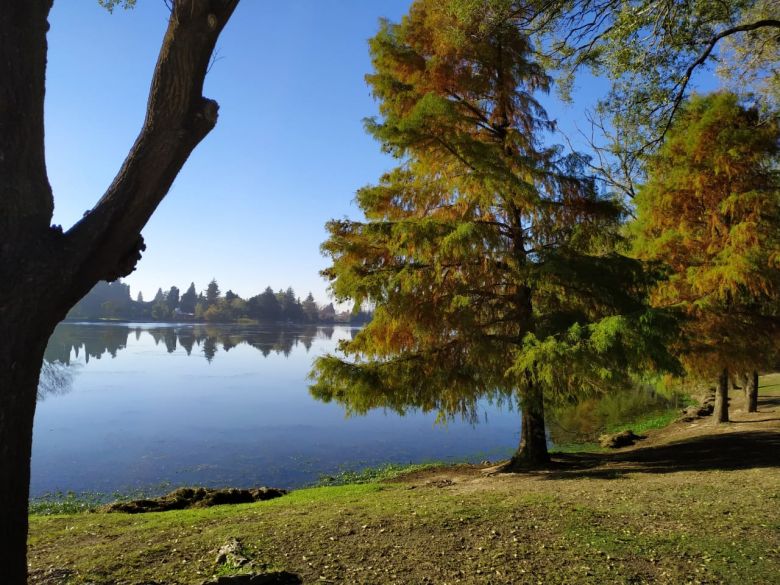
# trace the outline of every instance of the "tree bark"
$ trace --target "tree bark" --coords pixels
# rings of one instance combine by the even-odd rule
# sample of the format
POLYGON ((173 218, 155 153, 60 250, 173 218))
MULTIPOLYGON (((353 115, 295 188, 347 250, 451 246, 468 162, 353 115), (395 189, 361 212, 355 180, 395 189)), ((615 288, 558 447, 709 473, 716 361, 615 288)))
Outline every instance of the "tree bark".
POLYGON ((2 585, 24 585, 27 581, 26 543, 32 433, 38 382, 44 351, 49 335, 68 310, 100 280, 114 280, 133 271, 144 247, 140 233, 192 151, 217 123, 217 103, 202 96, 203 83, 217 39, 237 5, 239 0, 176 0, 153 76, 144 124, 122 167, 108 190, 89 214, 64 234, 60 226, 51 226, 53 199, 45 167, 44 134, 44 108, 47 18, 53 0, 10 0, 0 3, 0 340, 0 572, 2 585))
POLYGON ((53 0, 26 0, 0 2, 0 235, 23 234, 31 230, 48 228, 53 210, 53 198, 46 171, 43 143, 44 135, 44 114, 45 70, 47 55, 46 33, 48 29, 47 17, 53 0))
POLYGON ((758 372, 754 370, 748 378, 748 381, 746 387, 746 408, 747 412, 757 412, 758 399, 759 377, 758 372))
POLYGON ((729 377, 728 368, 724 368, 719 377, 719 381, 717 389, 714 410, 714 419, 716 424, 729 422, 728 401, 729 377))
POLYGON ((3 344, 0 350, 0 543, 0 564, 2 568, 3 582, 10 585, 23 584, 27 582, 26 540, 28 521, 28 505, 33 422, 40 368, 48 336, 44 335, 32 339, 18 336, 6 329, 0 329, 3 336, 3 344))
POLYGON ((547 445, 544 412, 543 392, 538 386, 532 385, 522 391, 521 396, 522 422, 520 443, 516 452, 507 466, 508 471, 543 467, 549 464, 550 460, 547 445))

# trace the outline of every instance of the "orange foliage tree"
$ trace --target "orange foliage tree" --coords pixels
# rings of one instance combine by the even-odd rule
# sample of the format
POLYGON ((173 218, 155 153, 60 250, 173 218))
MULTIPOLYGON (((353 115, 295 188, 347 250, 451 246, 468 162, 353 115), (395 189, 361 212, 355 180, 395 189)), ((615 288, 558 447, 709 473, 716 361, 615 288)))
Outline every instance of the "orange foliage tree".
POLYGON ((656 156, 648 162, 648 180, 637 197, 636 250, 640 258, 662 262, 669 268, 669 276, 654 290, 653 301, 656 306, 678 306, 686 316, 683 336, 678 351, 689 372, 697 377, 719 377, 716 411, 717 422, 728 422, 727 396, 729 372, 755 370, 770 366, 777 354, 780 325, 778 294, 780 290, 780 176, 777 169, 780 128, 777 119, 761 122, 756 110, 744 107, 732 93, 718 93, 690 100, 656 156))

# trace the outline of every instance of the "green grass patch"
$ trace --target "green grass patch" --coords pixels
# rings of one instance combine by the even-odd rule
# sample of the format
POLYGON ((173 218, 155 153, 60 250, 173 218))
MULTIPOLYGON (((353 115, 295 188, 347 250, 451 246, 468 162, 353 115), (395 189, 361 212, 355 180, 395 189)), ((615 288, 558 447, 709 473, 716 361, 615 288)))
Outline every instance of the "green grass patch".
POLYGON ((156 497, 175 489, 169 484, 165 483, 142 489, 137 489, 119 492, 109 493, 88 491, 78 492, 70 491, 64 492, 60 491, 45 493, 30 499, 29 504, 29 515, 47 515, 72 514, 92 512, 109 503, 156 497))
POLYGON ((366 467, 358 470, 343 470, 333 475, 322 475, 314 485, 319 487, 328 486, 341 486, 355 484, 361 484, 381 482, 395 479, 404 474, 430 469, 443 466, 445 463, 437 462, 430 462, 419 464, 398 464, 390 463, 382 465, 366 467))
MULTIPOLYGON (((627 430, 631 430, 638 434, 651 430, 664 428, 676 420, 680 416, 679 409, 675 409, 649 415, 630 422, 612 425, 605 429, 605 434, 613 434, 627 430)), ((683 404, 683 408, 689 404, 683 404)))
POLYGON ((74 514, 94 511, 102 505, 108 502, 105 494, 94 492, 56 492, 47 494, 31 499, 29 505, 29 514, 34 515, 45 515, 74 514))
POLYGON ((774 373, 761 376, 759 382, 759 395, 766 395, 773 396, 780 395, 780 373, 774 373))

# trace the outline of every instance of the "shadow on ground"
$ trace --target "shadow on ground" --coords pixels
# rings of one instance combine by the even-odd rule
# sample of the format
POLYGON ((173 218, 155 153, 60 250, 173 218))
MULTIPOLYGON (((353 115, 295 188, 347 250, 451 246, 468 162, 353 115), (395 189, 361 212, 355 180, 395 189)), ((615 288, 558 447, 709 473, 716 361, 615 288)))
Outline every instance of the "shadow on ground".
POLYGON ((598 454, 555 454, 556 469, 545 475, 549 479, 569 479, 579 477, 618 478, 627 473, 643 472, 648 473, 665 473, 681 471, 730 470, 763 467, 780 467, 780 433, 767 431, 747 431, 705 435, 661 445, 634 449, 620 453, 598 454))

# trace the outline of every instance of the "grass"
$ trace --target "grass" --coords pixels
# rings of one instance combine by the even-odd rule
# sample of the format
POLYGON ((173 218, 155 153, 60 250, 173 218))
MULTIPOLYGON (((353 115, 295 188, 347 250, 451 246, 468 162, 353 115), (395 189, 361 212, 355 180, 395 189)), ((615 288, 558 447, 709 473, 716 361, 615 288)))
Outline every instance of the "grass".
POLYGON ((440 462, 429 462, 431 463, 413 464, 398 464, 390 463, 382 465, 370 467, 366 467, 358 470, 343 470, 333 475, 322 475, 314 485, 318 487, 329 486, 338 486, 354 484, 376 483, 383 481, 389 481, 397 478, 401 475, 412 472, 428 470, 445 465, 440 462))
POLYGON ((30 515, 50 515, 73 514, 95 511, 100 506, 106 503, 107 499, 105 494, 94 492, 54 492, 30 499, 29 510, 30 515))
POLYGON ((256 504, 138 515, 102 513, 31 517, 30 552, 34 583, 41 582, 48 569, 69 570, 71 585, 145 582, 198 583, 211 576, 241 572, 241 568, 215 564, 216 549, 235 537, 256 566, 289 570, 301 575, 306 583, 569 583, 777 583, 780 573, 779 486, 777 470, 686 472, 658 475, 629 474, 620 479, 574 477, 550 480, 542 476, 485 478, 470 472, 446 485, 437 480, 440 468, 418 472, 414 481, 389 483, 375 482, 298 490, 283 498, 256 504))
POLYGON ((777 396, 780 395, 780 373, 775 373, 773 374, 769 374, 761 377, 759 387, 759 391, 761 395, 777 396))
POLYGON ((86 491, 82 492, 50 492, 30 499, 29 510, 30 515, 50 515, 83 513, 96 511, 107 503, 154 497, 172 490, 171 484, 165 483, 145 489, 136 489, 128 491, 110 493, 86 491))
POLYGON ((666 427, 680 417, 680 408, 675 409, 652 414, 629 423, 624 423, 608 427, 604 432, 608 434, 613 434, 627 430, 631 430, 638 434, 642 434, 650 430, 661 429, 666 427))

